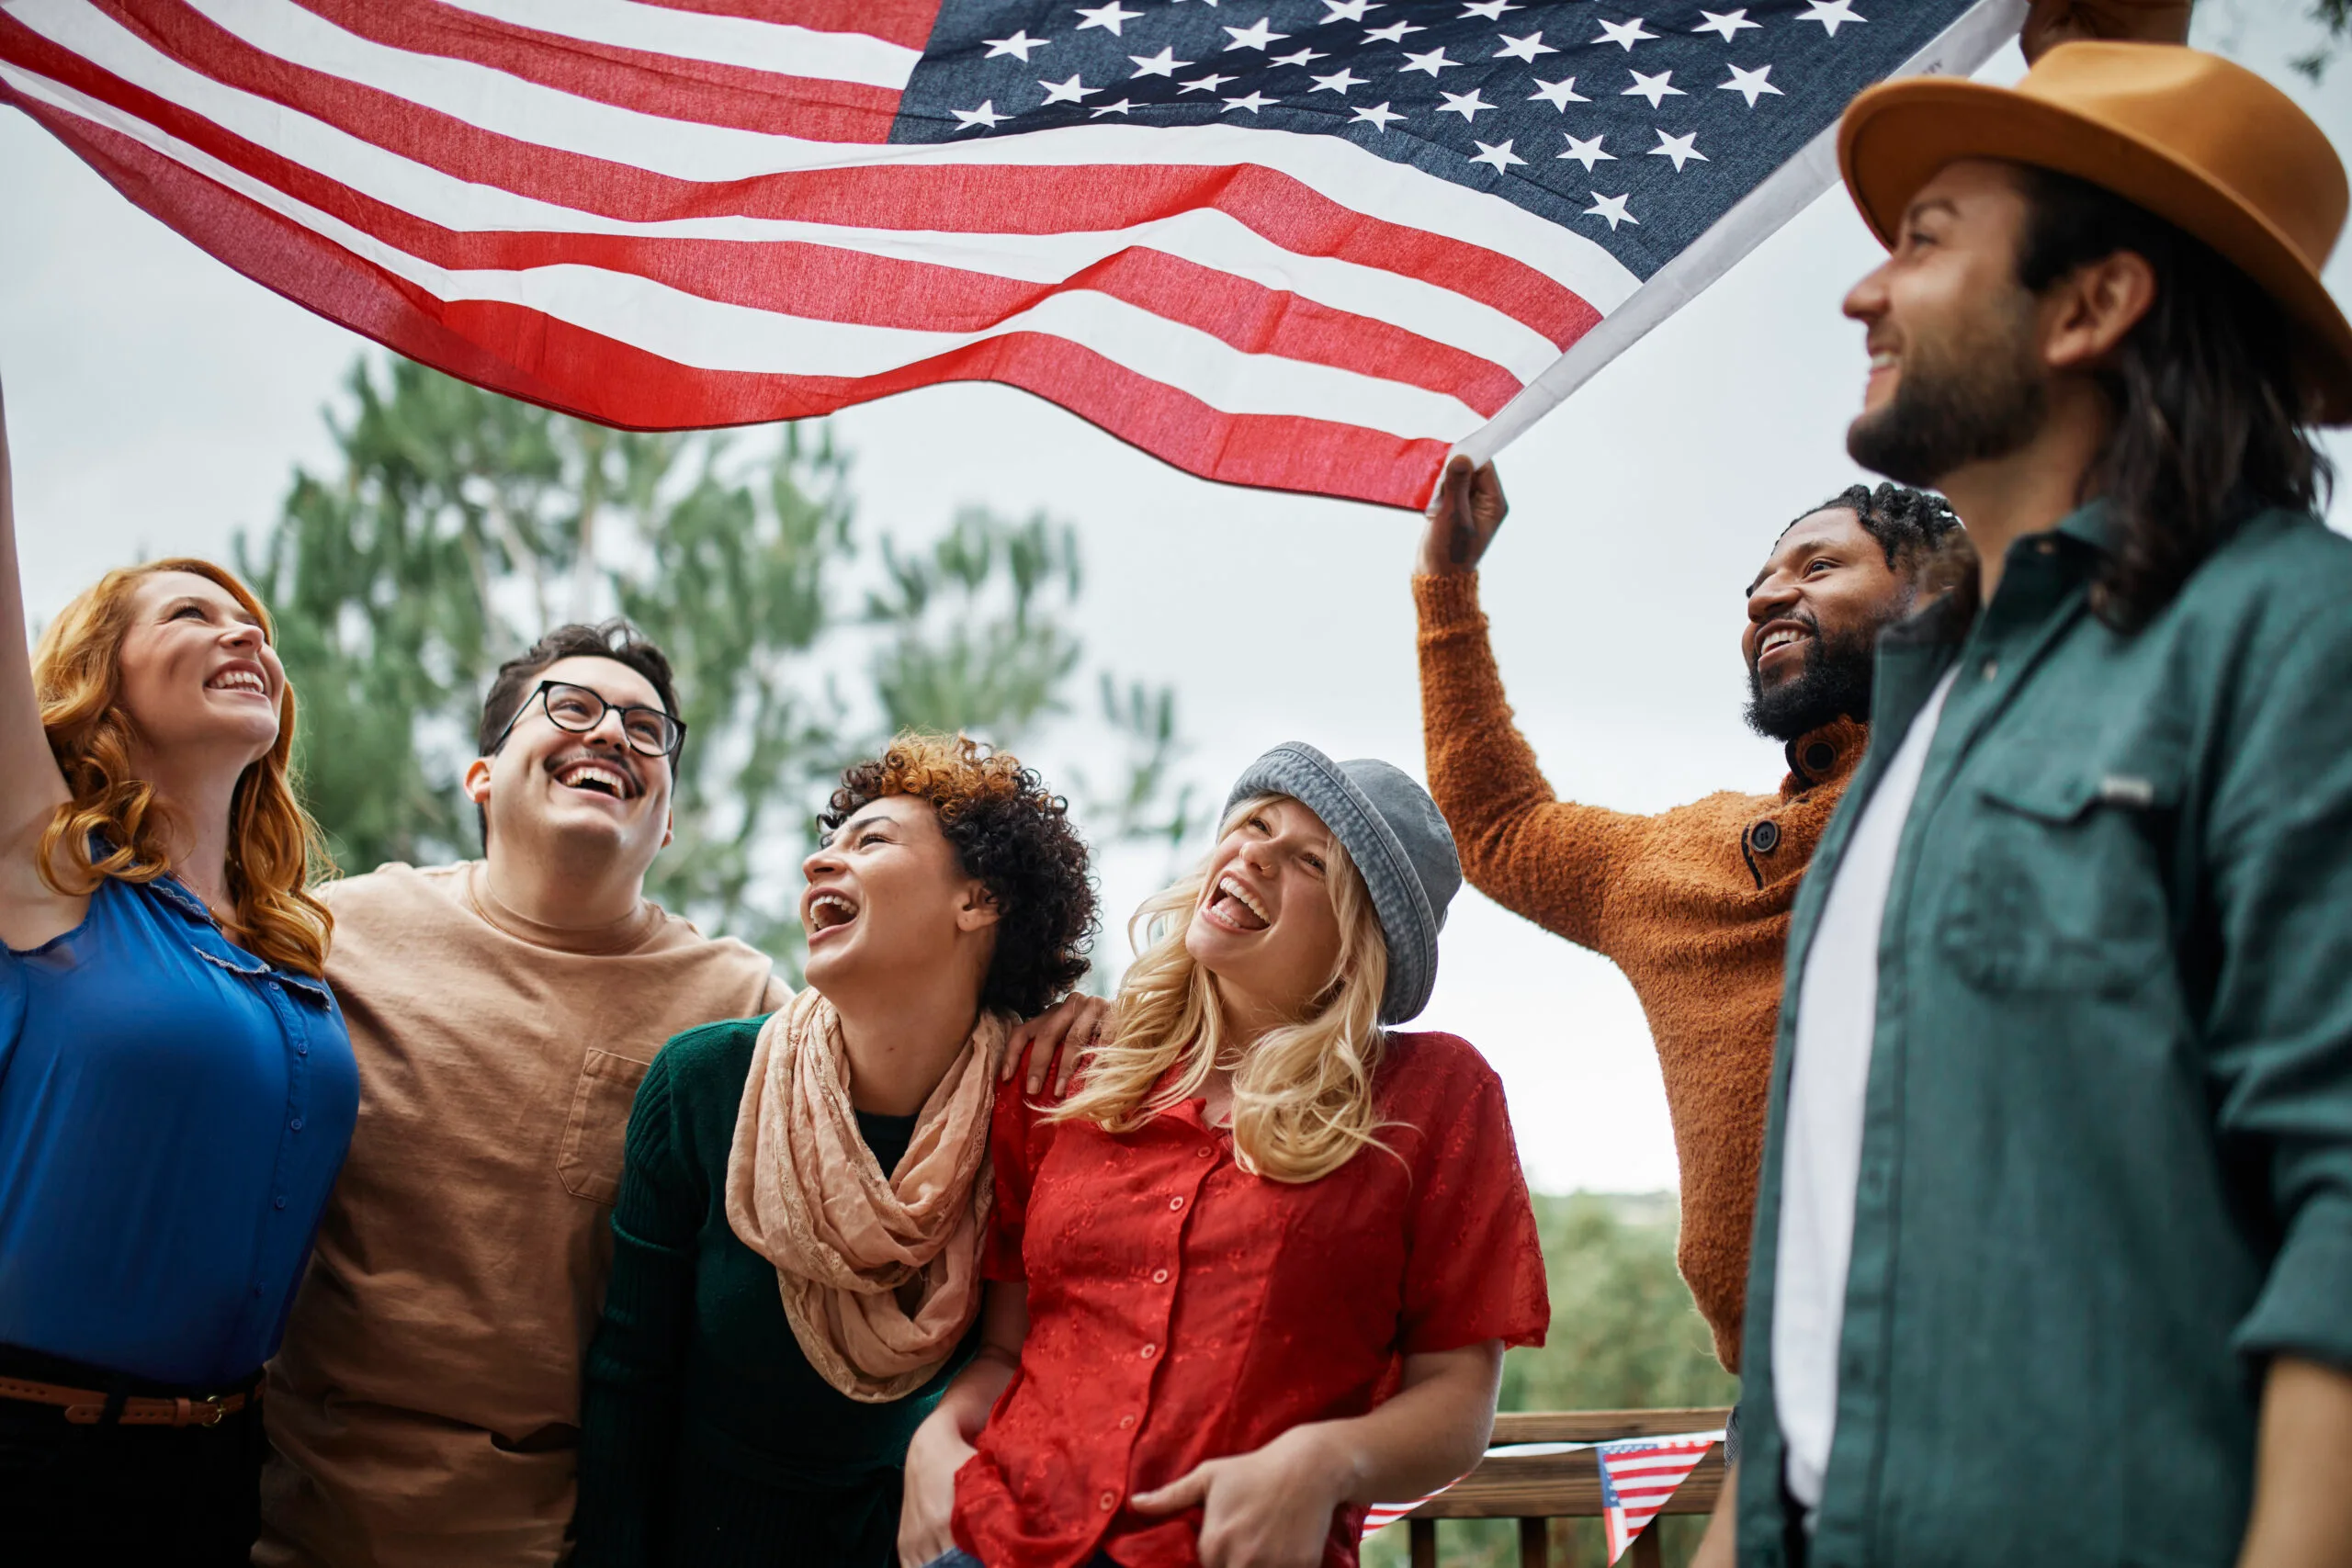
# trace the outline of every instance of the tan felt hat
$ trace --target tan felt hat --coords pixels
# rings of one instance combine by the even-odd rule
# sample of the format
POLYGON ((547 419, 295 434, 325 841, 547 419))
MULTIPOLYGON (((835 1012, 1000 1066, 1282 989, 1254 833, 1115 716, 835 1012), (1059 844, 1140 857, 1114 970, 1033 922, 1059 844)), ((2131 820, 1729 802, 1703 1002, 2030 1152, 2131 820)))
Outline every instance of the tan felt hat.
POLYGON ((2169 44, 2086 41, 2052 48, 2013 89, 1950 78, 1913 78, 1879 85, 1859 96, 1843 115, 1838 149, 1844 179, 1868 224, 1890 246, 1915 194, 1948 162, 1973 157, 2010 161, 2070 175, 2123 197, 2204 242, 2269 293, 2298 329, 2297 354, 2311 417, 2323 423, 2352 423, 2352 324, 2322 283, 2320 273, 2343 228, 2348 201, 2345 168, 2319 127, 2282 93, 2252 72, 2210 53, 2169 44))

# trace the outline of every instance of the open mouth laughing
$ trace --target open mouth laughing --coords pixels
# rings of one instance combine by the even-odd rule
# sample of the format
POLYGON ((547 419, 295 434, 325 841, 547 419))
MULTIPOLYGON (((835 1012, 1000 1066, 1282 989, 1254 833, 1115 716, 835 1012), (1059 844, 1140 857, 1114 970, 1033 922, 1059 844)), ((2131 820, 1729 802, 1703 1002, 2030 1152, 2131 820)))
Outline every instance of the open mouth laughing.
POLYGON ((554 782, 560 787, 624 801, 634 798, 640 792, 636 781, 626 768, 611 759, 594 754, 567 758, 549 770, 554 782))
POLYGON ((804 926, 812 943, 820 937, 853 923, 858 916, 860 907, 848 895, 833 889, 811 891, 804 899, 803 913, 804 926))
POLYGON ((1249 932, 1266 930, 1272 922, 1262 902, 1229 872, 1218 877, 1202 911, 1212 922, 1232 931, 1249 932))
POLYGON ((225 667, 205 682, 208 690, 244 693, 267 697, 269 694, 267 682, 260 669, 251 663, 238 662, 225 667))

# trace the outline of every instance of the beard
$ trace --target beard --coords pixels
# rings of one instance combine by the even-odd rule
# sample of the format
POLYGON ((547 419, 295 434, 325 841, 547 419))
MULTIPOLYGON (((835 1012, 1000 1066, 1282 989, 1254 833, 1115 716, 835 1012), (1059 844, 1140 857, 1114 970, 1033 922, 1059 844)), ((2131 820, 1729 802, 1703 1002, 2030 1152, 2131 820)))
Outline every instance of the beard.
POLYGON ((1768 692, 1758 669, 1750 666, 1750 697, 1745 715, 1747 724, 1760 735, 1786 743, 1844 716, 1866 720, 1870 711, 1876 644, 1882 623, 1839 636, 1824 635, 1815 625, 1800 671, 1768 692))
POLYGON ((1884 407, 1859 415, 1849 427, 1848 450, 1853 460, 1904 485, 1935 487, 1962 466, 2015 453, 2040 430, 2047 414, 2048 392, 2035 346, 2036 314, 2031 295, 2023 295, 2023 306, 2001 311, 1945 341, 1916 336, 1907 348, 1894 396, 1884 407))

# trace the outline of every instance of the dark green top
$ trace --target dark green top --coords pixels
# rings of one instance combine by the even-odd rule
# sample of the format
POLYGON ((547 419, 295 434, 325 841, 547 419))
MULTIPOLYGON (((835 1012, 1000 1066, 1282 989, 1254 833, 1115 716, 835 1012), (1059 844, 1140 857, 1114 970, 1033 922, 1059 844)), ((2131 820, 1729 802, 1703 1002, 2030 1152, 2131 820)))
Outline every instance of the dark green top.
MULTIPOLYGON (((913 1429, 935 1404, 956 1361, 915 1394, 888 1404, 861 1404, 836 1392, 810 1368, 786 1322, 775 1268, 737 1239, 725 1217, 724 1178, 760 1018, 710 1024, 678 1035, 660 1053, 639 1089, 628 1132, 625 1170, 614 1216, 615 1257, 603 1319, 586 1359, 574 1568, 763 1567, 785 1563, 893 1565, 901 1467, 913 1429)), ((911 1136, 915 1119, 858 1113, 859 1127, 882 1169, 894 1169, 911 1136)))
MULTIPOLYGON (((2261 1371, 2275 1353, 2352 1369, 2352 545, 2305 515, 2263 514, 2220 548, 2143 631, 2121 637, 2088 614, 2085 589, 2106 536, 2095 506, 2012 547, 1996 596, 1972 627, 1899 627, 1880 651, 1871 755, 1821 844, 1795 908, 1787 963, 1799 976, 1858 813, 1942 672, 1959 667, 1904 829, 1885 912, 1832 1449, 1810 1565, 2225 1565, 2235 1560, 2250 1504, 2261 1371)), ((1782 1013, 1750 1274, 1739 1558, 1747 1568, 1784 1562, 1770 1346, 1784 1122, 1799 985, 1789 984, 1782 1013)))

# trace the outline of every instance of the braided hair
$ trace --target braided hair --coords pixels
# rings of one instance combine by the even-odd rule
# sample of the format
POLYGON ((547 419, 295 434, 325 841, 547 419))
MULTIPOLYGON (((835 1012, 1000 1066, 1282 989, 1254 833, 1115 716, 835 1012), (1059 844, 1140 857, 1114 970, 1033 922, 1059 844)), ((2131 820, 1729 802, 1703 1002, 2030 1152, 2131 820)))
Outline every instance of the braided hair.
POLYGON ((1924 564, 1942 554, 1949 546, 1964 538, 1962 523, 1946 500, 1933 492, 1883 481, 1874 489, 1855 483, 1802 515, 1809 516, 1825 510, 1840 509, 1853 511, 1864 530, 1880 545, 1889 568, 1915 577, 1924 564))

